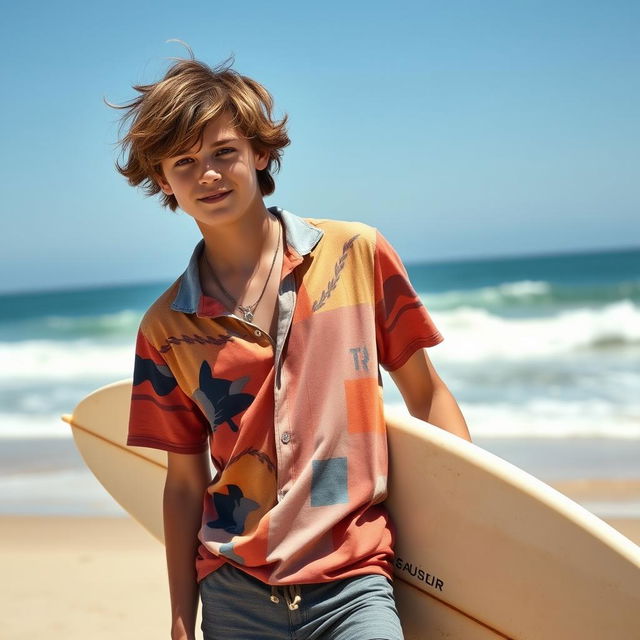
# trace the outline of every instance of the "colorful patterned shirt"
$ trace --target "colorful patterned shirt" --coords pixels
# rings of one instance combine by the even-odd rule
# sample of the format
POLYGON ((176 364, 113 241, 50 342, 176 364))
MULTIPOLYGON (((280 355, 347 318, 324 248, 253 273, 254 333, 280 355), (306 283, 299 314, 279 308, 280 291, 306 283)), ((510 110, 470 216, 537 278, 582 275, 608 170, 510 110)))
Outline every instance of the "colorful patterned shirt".
POLYGON ((300 218, 275 206, 269 210, 281 219, 285 238, 278 304, 277 335, 273 338, 227 311, 220 301, 202 293, 197 264, 204 240, 199 243, 184 274, 146 311, 138 333, 128 444, 187 454, 201 453, 209 447, 215 476, 205 493, 196 564, 198 581, 227 562, 266 583, 276 585, 322 582, 373 572, 391 577, 393 531, 383 504, 387 482, 387 446, 379 365, 391 371, 401 366, 417 349, 435 345, 443 340, 411 285, 397 253, 376 229, 363 223, 300 218))

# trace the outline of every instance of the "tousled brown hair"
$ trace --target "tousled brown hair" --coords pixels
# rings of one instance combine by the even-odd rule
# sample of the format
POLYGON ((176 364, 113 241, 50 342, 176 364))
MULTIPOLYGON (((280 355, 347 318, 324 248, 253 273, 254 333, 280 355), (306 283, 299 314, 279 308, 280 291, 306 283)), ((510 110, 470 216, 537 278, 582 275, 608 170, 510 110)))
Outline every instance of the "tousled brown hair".
MULTIPOLYGON (((153 84, 132 86, 140 95, 124 105, 107 104, 113 108, 126 110, 121 119, 120 131, 130 122, 129 130, 118 142, 125 159, 125 163, 116 162, 116 167, 132 186, 142 186, 147 196, 155 195, 161 191, 155 178, 162 175, 160 163, 165 158, 181 154, 202 139, 203 131, 207 123, 224 112, 231 113, 233 124, 250 142, 255 151, 268 151, 269 159, 265 169, 256 171, 259 186, 263 197, 275 191, 275 183, 271 174, 280 168, 282 151, 290 142, 286 129, 287 115, 279 121, 272 118, 273 100, 268 91, 256 81, 240 74, 231 68, 232 57, 213 68, 193 58, 178 59, 167 71, 162 80, 153 84)), ((163 194, 162 204, 175 211, 178 206, 175 196, 163 194)))

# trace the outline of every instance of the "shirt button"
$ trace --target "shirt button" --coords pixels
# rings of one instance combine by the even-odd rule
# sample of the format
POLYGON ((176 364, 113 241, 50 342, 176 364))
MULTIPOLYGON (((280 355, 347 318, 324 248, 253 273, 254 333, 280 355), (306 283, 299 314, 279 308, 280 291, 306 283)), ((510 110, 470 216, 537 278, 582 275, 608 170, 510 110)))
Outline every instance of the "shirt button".
POLYGON ((284 432, 281 436, 281 442, 286 445, 287 444, 290 442, 291 438, 291 434, 288 432, 284 432))
POLYGON ((255 330, 254 332, 255 336, 260 337, 262 334, 263 333, 259 330, 255 330))

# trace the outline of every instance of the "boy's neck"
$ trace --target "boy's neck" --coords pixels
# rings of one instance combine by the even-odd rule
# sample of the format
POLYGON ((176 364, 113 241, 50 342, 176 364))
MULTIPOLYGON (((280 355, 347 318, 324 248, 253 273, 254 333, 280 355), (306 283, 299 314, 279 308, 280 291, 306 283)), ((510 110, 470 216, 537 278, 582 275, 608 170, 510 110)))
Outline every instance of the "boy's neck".
POLYGON ((276 216, 268 211, 262 200, 260 200, 261 207, 256 207, 233 222, 225 225, 210 226, 198 223, 205 244, 203 252, 203 256, 211 269, 215 270, 217 277, 223 280, 248 280, 253 275, 264 256, 264 251, 273 252, 274 232, 279 221, 276 216))

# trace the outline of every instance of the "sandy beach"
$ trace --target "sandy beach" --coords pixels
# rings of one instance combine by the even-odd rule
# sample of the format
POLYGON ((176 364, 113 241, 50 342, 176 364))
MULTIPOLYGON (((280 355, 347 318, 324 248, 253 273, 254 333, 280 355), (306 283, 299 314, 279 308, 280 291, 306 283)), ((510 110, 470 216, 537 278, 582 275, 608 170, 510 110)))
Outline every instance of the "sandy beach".
POLYGON ((3 638, 19 640, 36 637, 103 640, 117 638, 123 640, 168 638, 169 623, 168 594, 164 565, 164 548, 130 518, 96 518, 5 516, 0 519, 0 572, 3 578, 0 588, 0 610, 3 638))
MULTIPOLYGON (((163 547, 130 518, 3 516, 0 520, 0 572, 4 578, 0 585, 0 612, 3 623, 3 637, 20 640, 38 637, 103 640, 118 638, 122 640, 148 640, 169 637, 168 593, 165 576, 163 547)), ((555 485, 573 498, 579 500, 611 499, 613 493, 638 496, 640 481, 574 481, 555 485)), ((615 518, 606 521, 636 543, 640 545, 640 519, 615 518)))

